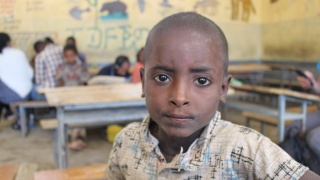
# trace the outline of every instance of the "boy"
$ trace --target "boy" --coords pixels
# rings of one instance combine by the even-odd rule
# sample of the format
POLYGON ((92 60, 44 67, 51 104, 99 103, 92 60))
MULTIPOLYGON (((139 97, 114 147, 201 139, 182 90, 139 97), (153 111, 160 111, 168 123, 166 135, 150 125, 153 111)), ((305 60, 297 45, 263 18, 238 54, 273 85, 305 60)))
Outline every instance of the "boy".
MULTIPOLYGON (((75 46, 71 45, 66 45, 63 50, 65 61, 64 63, 60 64, 58 68, 57 69, 56 76, 57 86, 76 86, 85 85, 85 84, 89 78, 89 74, 86 67, 78 58, 77 50, 75 46)), ((70 134, 68 146, 69 149, 78 151, 83 149, 87 146, 85 140, 86 133, 84 128, 73 128, 70 132, 70 134)))
POLYGON ((141 123, 134 123, 129 125, 118 134, 115 141, 111 152, 106 171, 107 179, 254 179, 280 179, 319 178, 315 174, 295 161, 275 144, 268 139, 251 129, 220 120, 220 113, 216 111, 220 100, 224 102, 227 92, 230 78, 227 74, 228 60, 228 48, 226 39, 219 27, 210 20, 195 13, 179 13, 168 17, 158 23, 151 31, 148 36, 143 56, 145 67, 141 72, 143 94, 145 98, 149 114, 141 123))

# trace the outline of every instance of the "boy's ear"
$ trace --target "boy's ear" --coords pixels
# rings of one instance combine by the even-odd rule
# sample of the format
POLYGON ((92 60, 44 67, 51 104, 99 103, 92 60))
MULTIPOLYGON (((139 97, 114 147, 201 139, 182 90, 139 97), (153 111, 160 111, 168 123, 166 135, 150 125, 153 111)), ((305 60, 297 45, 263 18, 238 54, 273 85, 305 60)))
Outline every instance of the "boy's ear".
POLYGON ((223 80, 221 89, 220 100, 219 98, 220 102, 221 102, 225 103, 226 99, 229 86, 231 78, 231 74, 230 76, 229 74, 225 76, 223 80))
POLYGON ((141 97, 144 98, 145 97, 144 86, 144 68, 140 68, 140 76, 142 87, 142 92, 141 97))

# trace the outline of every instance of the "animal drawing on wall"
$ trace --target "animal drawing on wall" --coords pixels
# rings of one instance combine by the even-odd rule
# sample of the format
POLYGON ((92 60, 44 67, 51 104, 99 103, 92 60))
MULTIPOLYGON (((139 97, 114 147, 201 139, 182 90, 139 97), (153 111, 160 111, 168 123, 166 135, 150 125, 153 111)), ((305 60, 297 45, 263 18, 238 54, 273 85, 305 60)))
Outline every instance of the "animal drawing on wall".
POLYGON ((232 10, 231 19, 234 20, 238 20, 240 18, 239 16, 241 11, 241 21, 242 20, 247 22, 249 20, 250 16, 251 13, 255 14, 256 12, 255 8, 252 2, 252 0, 231 0, 231 6, 232 10))
POLYGON ((196 2, 194 6, 194 11, 197 12, 206 14, 210 15, 214 15, 216 14, 218 10, 219 2, 216 1, 218 0, 201 0, 197 2, 196 2))
POLYGON ((145 4, 146 6, 145 0, 137 0, 138 6, 141 13, 144 13, 145 9, 145 4))
POLYGON ((112 2, 107 2, 103 4, 100 10, 101 16, 100 14, 100 19, 103 20, 107 20, 124 19, 128 19, 127 6, 127 5, 120 1, 116 1, 112 2))
POLYGON ((169 2, 169 0, 162 0, 162 3, 161 1, 160 6, 165 7, 171 8, 172 6, 169 2))
POLYGON ((82 18, 82 14, 88 12, 90 12, 90 8, 82 9, 81 9, 77 6, 73 7, 72 9, 70 9, 69 13, 71 17, 77 20, 81 20, 82 18))

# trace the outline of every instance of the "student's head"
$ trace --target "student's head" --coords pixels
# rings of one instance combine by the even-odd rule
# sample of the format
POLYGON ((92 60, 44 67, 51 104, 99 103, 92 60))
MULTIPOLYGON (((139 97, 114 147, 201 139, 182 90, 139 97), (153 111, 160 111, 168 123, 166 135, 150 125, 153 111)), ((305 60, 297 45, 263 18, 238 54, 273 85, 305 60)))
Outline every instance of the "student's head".
POLYGON ((6 46, 10 46, 10 42, 11 40, 8 34, 6 33, 0 32, 0 53, 1 55, 3 50, 6 46))
POLYGON ((122 55, 117 57, 115 63, 114 62, 114 67, 116 75, 121 76, 125 76, 127 73, 129 69, 130 65, 128 57, 122 55))
POLYGON ((36 41, 33 46, 35 51, 37 54, 41 52, 44 48, 45 47, 45 43, 42 41, 36 41))
POLYGON ((154 26, 148 36, 144 51, 143 58, 145 66, 141 71, 143 91, 146 101, 147 107, 151 117, 166 134, 175 137, 188 137, 196 133, 199 134, 215 115, 219 102, 224 101, 227 93, 230 78, 227 74, 228 58, 228 47, 226 39, 223 33, 215 23, 208 19, 196 13, 187 12, 172 15, 164 19, 154 26))
POLYGON ((76 46, 70 45, 66 45, 63 50, 64 54, 64 57, 66 62, 71 64, 75 62, 77 58, 77 51, 75 47, 76 46))
POLYGON ((141 48, 138 52, 137 55, 136 59, 137 57, 137 62, 141 62, 142 64, 143 60, 143 49, 145 48, 141 48))
POLYGON ((74 37, 71 36, 67 38, 66 41, 66 45, 72 45, 76 46, 76 41, 74 37))
POLYGON ((45 37, 44 42, 47 44, 54 44, 54 41, 49 37, 45 37))

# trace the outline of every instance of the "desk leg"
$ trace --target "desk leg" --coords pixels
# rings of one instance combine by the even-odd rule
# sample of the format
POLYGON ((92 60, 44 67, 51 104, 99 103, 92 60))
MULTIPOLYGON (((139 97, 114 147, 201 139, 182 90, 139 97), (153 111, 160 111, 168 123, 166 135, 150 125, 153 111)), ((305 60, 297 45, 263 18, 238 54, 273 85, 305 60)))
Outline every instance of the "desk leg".
POLYGON ((302 103, 302 112, 301 112, 303 116, 303 117, 301 124, 302 122, 301 126, 302 124, 301 128, 302 126, 301 132, 303 136, 306 130, 306 125, 307 111, 307 103, 308 102, 304 101, 302 103))
POLYGON ((58 125, 57 133, 58 139, 57 137, 58 143, 57 142, 58 148, 58 165, 60 169, 66 168, 68 167, 67 154, 67 152, 68 154, 66 145, 67 139, 67 130, 66 125, 64 122, 64 111, 62 107, 58 107, 57 109, 58 125))
POLYGON ((26 112, 24 107, 20 106, 19 107, 19 114, 21 129, 22 137, 26 137, 28 129, 27 128, 26 112))
POLYGON ((278 119, 279 119, 278 126, 278 143, 282 142, 284 139, 285 123, 284 115, 285 115, 286 100, 284 95, 279 95, 278 100, 278 112, 279 110, 278 119))

